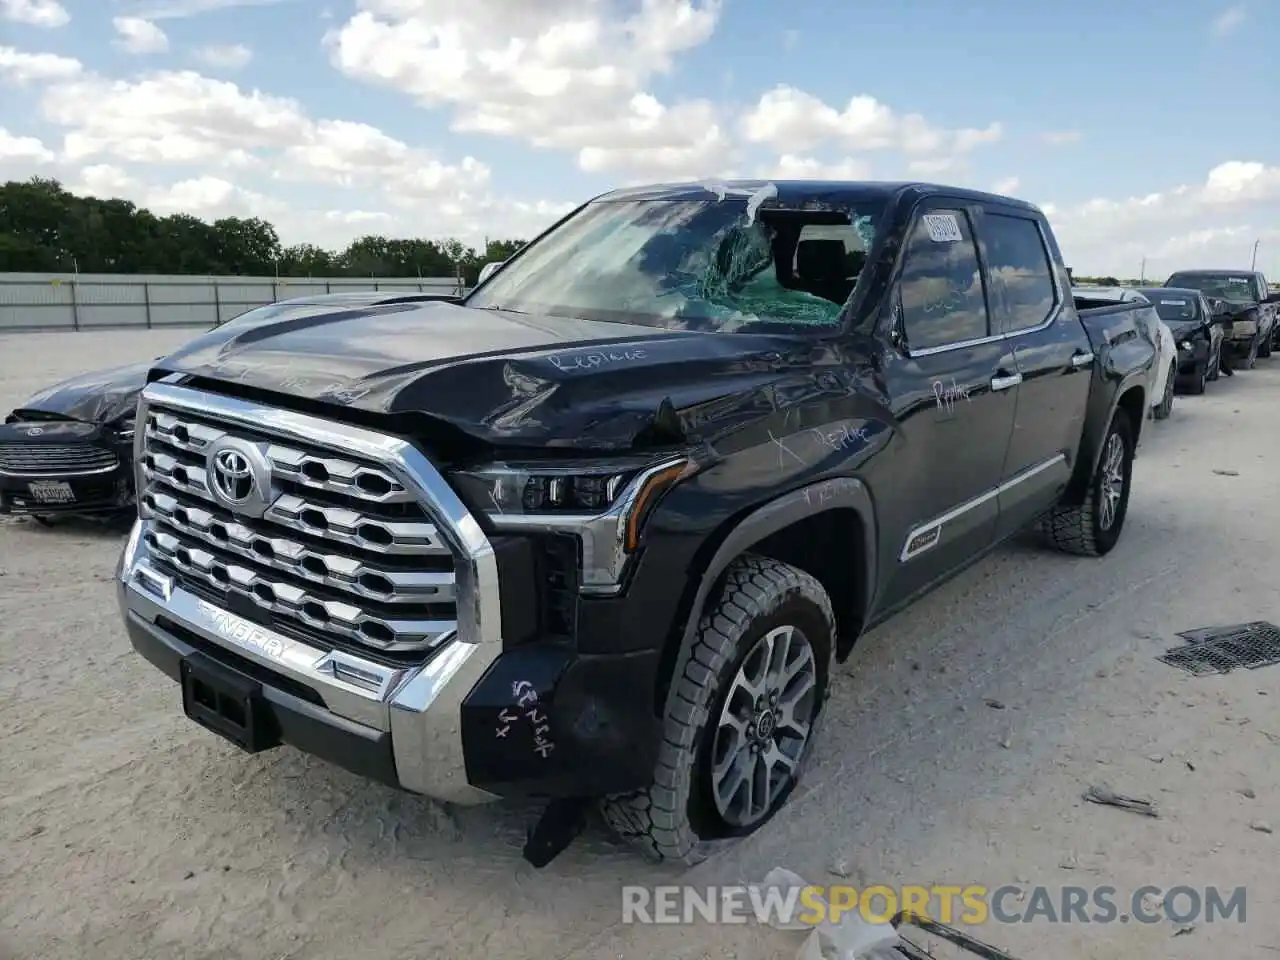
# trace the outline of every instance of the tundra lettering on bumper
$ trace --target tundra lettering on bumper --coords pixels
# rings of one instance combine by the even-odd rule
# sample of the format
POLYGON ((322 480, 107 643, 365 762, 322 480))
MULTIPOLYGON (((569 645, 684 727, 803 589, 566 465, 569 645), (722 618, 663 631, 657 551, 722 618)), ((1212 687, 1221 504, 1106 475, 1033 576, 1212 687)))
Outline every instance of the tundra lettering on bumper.
POLYGON ((181 685, 187 716, 251 751, 287 743, 367 777, 448 802, 472 805, 505 795, 588 796, 641 786, 651 774, 657 742, 649 697, 617 696, 657 670, 657 652, 593 655, 519 627, 520 642, 504 641, 500 572, 516 602, 535 570, 499 552, 438 471, 415 447, 395 437, 162 382, 146 389, 139 411, 136 451, 139 514, 116 571, 118 598, 131 643, 142 656, 181 685))

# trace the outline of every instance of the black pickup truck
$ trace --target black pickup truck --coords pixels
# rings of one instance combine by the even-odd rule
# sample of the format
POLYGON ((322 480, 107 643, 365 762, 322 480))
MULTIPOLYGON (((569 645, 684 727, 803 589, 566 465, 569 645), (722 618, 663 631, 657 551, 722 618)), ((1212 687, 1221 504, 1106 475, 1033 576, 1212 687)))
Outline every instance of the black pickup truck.
POLYGON ((134 648, 180 685, 186 715, 251 752, 286 742, 384 783, 458 804, 521 796, 551 800, 538 828, 600 799, 609 824, 654 857, 698 861, 711 841, 750 834, 785 804, 813 744, 832 670, 864 632, 1017 532, 1037 523, 1054 546, 1083 555, 1107 554, 1124 524, 1153 350, 1125 315, 1081 323, 1051 228, 1036 207, 1005 197, 917 183, 736 182, 625 189, 587 202, 515 255, 460 303, 400 304, 282 319, 239 331, 212 331, 156 365, 137 409, 138 517, 117 572, 121 609, 134 648))
POLYGON ((1252 370, 1257 358, 1266 358, 1270 356, 1280 334, 1280 293, 1272 293, 1265 277, 1260 271, 1218 269, 1179 271, 1169 277, 1164 286, 1198 290, 1210 303, 1214 320, 1225 328, 1224 346, 1242 358, 1241 367, 1252 370))

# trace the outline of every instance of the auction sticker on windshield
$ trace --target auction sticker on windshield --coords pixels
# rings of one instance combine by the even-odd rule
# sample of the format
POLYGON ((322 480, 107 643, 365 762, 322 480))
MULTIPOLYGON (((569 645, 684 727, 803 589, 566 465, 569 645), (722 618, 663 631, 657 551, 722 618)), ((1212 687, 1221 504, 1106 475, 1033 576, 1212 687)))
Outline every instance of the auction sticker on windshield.
POLYGON ((955 216, 948 214, 927 214, 922 217, 931 240, 935 242, 957 242, 963 239, 955 216))
POLYGON ((1160 301, 1161 305, 1169 305, 1186 306, 1188 301, 1184 300, 1169 300, 1165 299, 1160 301))

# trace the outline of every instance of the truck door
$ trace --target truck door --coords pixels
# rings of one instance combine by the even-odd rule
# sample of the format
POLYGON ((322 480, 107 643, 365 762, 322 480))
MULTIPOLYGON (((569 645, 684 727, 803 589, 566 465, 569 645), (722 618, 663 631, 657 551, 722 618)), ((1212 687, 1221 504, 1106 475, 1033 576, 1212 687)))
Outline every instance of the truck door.
POLYGON ((993 321, 1012 349, 1021 381, 1018 391, 1015 419, 1002 473, 999 500, 998 536, 1003 537, 1021 528, 1054 503, 1069 481, 1081 441, 1092 376, 1093 356, 1087 335, 1076 315, 1070 291, 1056 266, 1040 222, 1031 214, 1008 206, 985 207, 978 224, 979 239, 993 280, 992 301, 993 321))
POLYGON ((882 607, 896 605, 989 546, 995 534, 997 514, 996 491, 1013 422, 1018 382, 1013 357, 991 325, 986 296, 987 281, 974 243, 971 214, 962 202, 933 198, 918 207, 906 235, 895 294, 890 299, 890 342, 884 364, 885 388, 902 440, 893 454, 874 460, 870 479, 873 491, 881 490, 883 548, 892 566, 880 598, 882 607))

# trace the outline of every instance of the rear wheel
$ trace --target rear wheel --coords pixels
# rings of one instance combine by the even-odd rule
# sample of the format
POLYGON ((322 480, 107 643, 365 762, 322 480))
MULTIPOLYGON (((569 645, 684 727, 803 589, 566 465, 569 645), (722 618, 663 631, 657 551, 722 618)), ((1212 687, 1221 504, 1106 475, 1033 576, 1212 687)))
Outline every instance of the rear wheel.
POLYGON ((747 836, 768 821, 784 804, 798 782, 813 742, 826 693, 835 641, 835 622, 830 600, 820 583, 804 571, 765 557, 745 555, 729 569, 722 592, 703 612, 693 645, 678 661, 667 700, 662 740, 653 784, 645 790, 604 799, 601 813, 614 832, 652 858, 694 864, 706 858, 710 842, 747 836))
POLYGON ((1117 410, 1103 442, 1102 451, 1083 502, 1078 505, 1058 505, 1042 522, 1041 526, 1049 542, 1060 551, 1086 556, 1101 556, 1113 549, 1119 539, 1127 514, 1133 458, 1132 426, 1126 413, 1117 410))
POLYGON ((54 527, 54 521, 50 518, 46 516, 32 514, 31 516, 34 521, 40 525, 46 527, 54 527))

